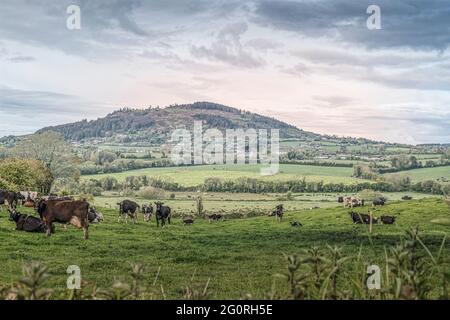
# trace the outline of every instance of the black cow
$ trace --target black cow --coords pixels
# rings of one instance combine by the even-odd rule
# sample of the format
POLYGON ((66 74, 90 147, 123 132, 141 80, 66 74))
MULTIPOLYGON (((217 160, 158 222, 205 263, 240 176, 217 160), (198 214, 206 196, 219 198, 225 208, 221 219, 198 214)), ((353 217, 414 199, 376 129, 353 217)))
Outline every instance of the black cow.
POLYGON ((284 209, 282 204, 276 206, 275 210, 270 213, 269 216, 275 216, 277 221, 282 221, 282 218, 284 213, 284 209))
POLYGON ((20 193, 12 191, 0 190, 0 205, 4 205, 6 200, 7 201, 10 209, 14 209, 16 208, 18 203, 25 199, 24 198, 20 193))
POLYGON ((155 214, 157 225, 158 228, 161 221, 161 226, 164 227, 166 223, 166 219, 169 224, 170 224, 171 215, 171 211, 170 207, 166 206, 163 206, 163 203, 159 201, 157 202, 155 202, 156 208, 155 214))
POLYGON ((210 223, 212 222, 210 221, 218 221, 223 220, 223 216, 219 214, 212 214, 207 216, 210 223))
POLYGON ((406 195, 402 197, 402 200, 412 200, 412 197, 408 195, 406 195))
MULTIPOLYGON (((354 224, 362 224, 362 223, 366 224, 370 224, 370 215, 368 214, 353 212, 354 211, 350 212, 349 213, 354 224)), ((377 224, 379 219, 372 216, 372 224, 377 224)))
POLYGON ((343 196, 339 196, 338 199, 338 203, 343 203, 344 201, 344 197, 343 196))
POLYGON ((150 203, 150 205, 143 205, 142 208, 142 212, 144 216, 144 221, 147 222, 150 220, 153 213, 153 207, 150 203))
POLYGON ((40 219, 36 217, 30 215, 22 214, 21 213, 16 211, 17 210, 8 210, 10 214, 9 220, 15 222, 16 224, 16 230, 24 231, 29 232, 37 232, 42 233, 46 232, 46 227, 44 222, 40 219))
POLYGON ((124 200, 121 202, 116 204, 119 205, 119 215, 118 222, 120 222, 121 218, 125 218, 126 224, 128 221, 128 216, 129 216, 133 219, 133 223, 136 223, 137 220, 138 210, 140 207, 136 202, 129 200, 124 200))
POLYGON ((88 213, 88 219, 89 223, 98 223, 104 220, 103 214, 99 212, 94 208, 96 207, 90 207, 88 213))
POLYGON ((191 225, 195 222, 194 221, 192 218, 188 218, 183 220, 184 225, 191 225))
POLYGON ((295 220, 295 221, 290 222, 290 225, 294 227, 299 227, 303 226, 300 222, 295 220))
POLYGON ((378 197, 374 199, 372 203, 374 207, 375 206, 383 206, 387 200, 386 198, 382 197, 378 197))
POLYGON ((395 216, 381 216, 380 219, 382 224, 393 224, 395 222, 396 218, 395 216))

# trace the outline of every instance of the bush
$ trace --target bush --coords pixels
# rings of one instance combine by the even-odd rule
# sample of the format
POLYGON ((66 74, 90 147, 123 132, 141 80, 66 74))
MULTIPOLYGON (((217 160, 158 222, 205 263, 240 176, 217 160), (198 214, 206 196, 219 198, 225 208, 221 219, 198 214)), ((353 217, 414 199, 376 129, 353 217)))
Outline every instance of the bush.
POLYGON ((138 196, 143 198, 146 199, 161 199, 165 197, 165 191, 161 189, 149 186, 147 187, 142 187, 137 193, 138 196))

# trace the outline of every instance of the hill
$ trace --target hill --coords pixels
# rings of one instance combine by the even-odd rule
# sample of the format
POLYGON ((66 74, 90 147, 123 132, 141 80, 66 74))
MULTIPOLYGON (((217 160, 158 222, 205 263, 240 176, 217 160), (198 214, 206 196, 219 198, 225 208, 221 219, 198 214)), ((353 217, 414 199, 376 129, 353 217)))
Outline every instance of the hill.
MULTIPOLYGON (((105 117, 90 121, 84 120, 78 122, 43 128, 38 133, 51 130, 61 133, 68 140, 76 142, 83 142, 97 140, 98 142, 125 143, 137 142, 157 144, 165 143, 173 130, 177 128, 192 129, 194 121, 203 121, 203 129, 216 128, 220 130, 243 128, 266 129, 280 129, 280 138, 310 141, 318 141, 336 138, 308 132, 286 123, 273 118, 218 104, 207 102, 197 102, 192 104, 174 105, 163 108, 132 109, 124 108, 109 114, 105 117)), ((353 139, 362 142, 372 142, 364 139, 353 139)))

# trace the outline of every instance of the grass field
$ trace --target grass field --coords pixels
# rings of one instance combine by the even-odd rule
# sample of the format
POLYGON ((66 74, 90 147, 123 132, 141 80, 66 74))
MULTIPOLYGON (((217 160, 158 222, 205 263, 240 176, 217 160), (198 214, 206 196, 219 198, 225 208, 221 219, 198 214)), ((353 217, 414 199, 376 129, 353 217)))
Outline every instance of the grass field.
POLYGON ((262 176, 260 173, 260 165, 227 165, 195 166, 183 167, 155 168, 135 170, 111 174, 87 175, 82 179, 99 179, 105 176, 114 176, 120 181, 124 180, 126 176, 138 176, 143 175, 172 181, 184 186, 195 186, 203 183, 206 178, 215 177, 231 180, 243 177, 254 178, 264 180, 278 180, 283 181, 302 178, 304 177, 308 181, 319 181, 349 184, 365 181, 351 177, 354 169, 350 168, 311 166, 307 165, 284 165, 280 165, 280 170, 277 175, 269 176, 262 176))
POLYGON ((403 171, 399 172, 399 174, 411 176, 412 181, 439 180, 443 180, 449 181, 450 179, 450 166, 443 166, 441 167, 425 168, 403 171))
MULTIPOLYGON (((238 299, 249 293, 255 298, 264 298, 274 282, 280 298, 287 292, 285 283, 273 275, 286 269, 282 253, 291 254, 311 246, 329 244, 342 246, 344 254, 355 256, 361 247, 364 261, 384 267, 384 247, 397 243, 406 229, 416 225, 420 227, 422 240, 434 255, 438 250, 443 237, 450 228, 430 223, 432 219, 449 217, 448 207, 438 198, 430 198, 419 201, 393 202, 384 207, 376 208, 374 214, 378 216, 383 214, 396 215, 398 219, 395 225, 374 225, 373 232, 369 238, 367 225, 353 225, 348 216, 348 210, 341 207, 323 209, 290 211, 285 216, 285 221, 278 223, 271 217, 262 217, 226 220, 222 222, 209 224, 206 220, 197 219, 193 226, 184 226, 176 218, 168 228, 156 228, 154 220, 148 223, 140 221, 137 225, 117 223, 117 210, 103 209, 106 219, 103 223, 90 226, 90 240, 82 241, 82 232, 71 227, 65 230, 58 225, 54 236, 47 238, 43 235, 14 231, 14 224, 8 221, 4 210, 0 215, 0 228, 2 272, 0 272, 0 284, 9 284, 20 276, 22 263, 30 261, 40 261, 47 265, 52 275, 48 285, 56 290, 65 289, 67 265, 80 265, 84 281, 94 281, 101 287, 108 287, 115 278, 127 278, 131 262, 143 262, 147 267, 144 283, 152 285, 159 267, 160 271, 155 286, 165 293, 160 298, 181 298, 181 287, 193 282, 203 285, 210 279, 209 286, 211 298, 238 299), (295 219, 304 223, 302 228, 292 228, 288 222, 295 219)), ((444 250, 446 255, 450 254, 450 248, 447 244, 444 250)))
MULTIPOLYGON (((224 214, 242 211, 259 211, 264 214, 274 209, 276 205, 283 203, 286 210, 294 211, 315 208, 328 208, 337 206, 337 198, 342 194, 332 193, 297 193, 292 194, 292 200, 287 201, 283 199, 284 194, 260 194, 238 193, 208 193, 186 192, 176 192, 174 200, 162 199, 166 205, 170 206, 176 215, 189 215, 195 212, 196 208, 195 198, 199 195, 202 195, 204 209, 208 213, 220 213, 224 214)), ((130 197, 121 196, 114 192, 105 192, 103 196, 95 197, 93 204, 96 206, 108 208, 112 209, 117 207, 117 203, 130 197)), ((397 192, 398 193, 386 193, 382 195, 391 201, 399 201, 406 193, 397 192)), ((407 193, 415 199, 423 199, 437 196, 418 193, 407 193)), ((154 202, 156 199, 152 200, 148 200, 140 198, 132 198, 140 205, 154 202)))

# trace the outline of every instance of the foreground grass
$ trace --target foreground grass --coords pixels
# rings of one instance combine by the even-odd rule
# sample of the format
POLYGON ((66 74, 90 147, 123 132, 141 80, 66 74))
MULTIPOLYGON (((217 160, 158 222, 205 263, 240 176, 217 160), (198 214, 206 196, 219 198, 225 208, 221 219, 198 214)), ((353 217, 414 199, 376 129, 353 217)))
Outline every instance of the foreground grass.
MULTIPOLYGON (((153 283, 158 272, 157 283, 164 289, 161 298, 180 298, 182 287, 192 280, 204 284, 210 279, 209 286, 213 298, 226 299, 239 298, 250 292, 254 298, 264 298, 274 282, 281 292, 287 288, 272 276, 286 269, 283 253, 291 254, 312 246, 329 244, 341 246, 345 254, 357 256, 362 244, 362 254, 367 263, 380 265, 384 269, 384 247, 397 243, 405 230, 416 225, 420 227, 422 239, 434 254, 438 251, 444 234, 449 231, 448 227, 432 224, 429 220, 448 217, 448 207, 437 198, 395 203, 373 210, 376 217, 382 214, 397 215, 396 225, 375 225, 369 238, 367 225, 352 225, 346 210, 340 207, 334 208, 292 212, 287 213, 285 221, 278 223, 272 218, 264 217, 230 220, 211 224, 198 218, 193 226, 183 226, 180 220, 175 219, 170 227, 157 229, 154 220, 149 223, 140 221, 137 225, 117 223, 117 211, 104 208, 105 223, 90 226, 90 240, 82 241, 82 232, 71 227, 65 230, 58 226, 55 234, 48 239, 43 235, 13 231, 14 224, 8 221, 3 211, 0 216, 1 263, 0 284, 8 284, 18 279, 23 263, 35 260, 43 262, 54 276, 49 281, 49 286, 61 291, 65 289, 67 265, 77 265, 81 267, 83 280, 96 282, 100 286, 109 286, 115 278, 125 277, 129 272, 131 262, 142 262, 148 267, 144 277, 144 282, 153 283), (288 222, 296 219, 304 223, 302 228, 292 228, 288 222)), ((450 249, 448 245, 444 249, 444 255, 450 255, 450 249)))

